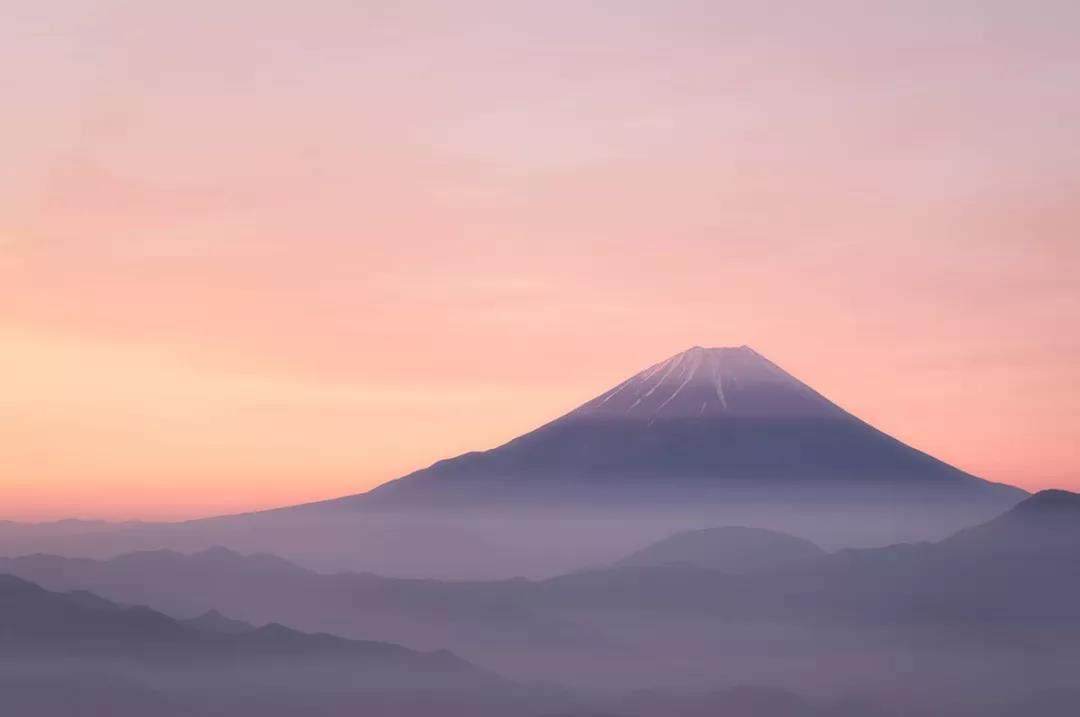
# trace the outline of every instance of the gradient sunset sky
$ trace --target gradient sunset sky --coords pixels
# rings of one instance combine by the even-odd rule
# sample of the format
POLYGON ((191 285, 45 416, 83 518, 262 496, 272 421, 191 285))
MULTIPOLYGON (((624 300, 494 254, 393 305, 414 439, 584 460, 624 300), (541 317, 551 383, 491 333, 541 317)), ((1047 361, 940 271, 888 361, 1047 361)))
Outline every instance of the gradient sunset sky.
POLYGON ((450 455, 491 447, 567 411, 651 363, 693 345, 750 345, 845 408, 895 436, 977 475, 1030 488, 1080 486, 1080 2, 670 2, 428 2, 4 0, 0 16, 0 518, 175 518, 261 508, 353 493, 450 455))

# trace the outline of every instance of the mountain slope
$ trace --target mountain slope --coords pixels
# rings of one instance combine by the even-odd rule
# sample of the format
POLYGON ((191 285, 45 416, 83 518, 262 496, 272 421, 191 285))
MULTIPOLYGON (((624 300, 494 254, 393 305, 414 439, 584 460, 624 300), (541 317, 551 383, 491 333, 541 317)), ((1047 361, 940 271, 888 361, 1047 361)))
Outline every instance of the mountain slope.
POLYGON ((398 717, 492 717, 574 705, 557 691, 522 687, 476 667, 446 651, 420 652, 389 643, 299 632, 275 623, 247 630, 232 622, 227 632, 208 632, 144 607, 125 607, 92 595, 54 592, 12 575, 0 574, 0 711, 21 717, 60 717, 75 714, 106 715, 113 717, 258 715, 262 717, 293 717, 297 715, 398 717))
POLYGON ((231 619, 223 615, 217 609, 211 609, 196 617, 181 621, 184 624, 202 632, 218 634, 238 634, 254 630, 254 626, 243 621, 231 619))
POLYGON ((302 633, 274 623, 258 628, 241 629, 234 623, 228 632, 209 632, 145 607, 125 607, 88 593, 53 592, 17 576, 0 573, 0 657, 17 657, 21 660, 58 658, 127 659, 191 659, 250 663, 284 658, 301 666, 304 660, 352 663, 359 669, 354 677, 362 677, 361 667, 375 665, 396 667, 419 678, 441 674, 467 679, 473 668, 446 653, 423 654, 388 642, 349 640, 325 634, 302 633))
POLYGON ((533 650, 545 650, 552 646, 585 648, 597 639, 586 629, 535 614, 521 599, 530 584, 520 580, 462 582, 393 578, 357 573, 320 574, 268 555, 243 555, 219 548, 188 555, 167 550, 143 551, 101 561, 38 554, 14 558, 0 558, 0 573, 9 573, 54 590, 88 590, 113 600, 147 605, 171 615, 200 615, 184 623, 203 631, 230 632, 233 620, 225 620, 216 611, 256 624, 283 622, 309 630, 409 644, 426 649, 473 647, 478 644, 529 644, 533 650))
POLYGON ((611 610, 636 609, 682 614, 697 612, 740 619, 755 618, 888 626, 933 625, 954 629, 978 626, 968 637, 994 640, 1014 626, 1037 632, 1052 624, 1054 634, 1038 634, 1039 639, 1080 647, 1080 552, 1080 495, 1061 491, 1044 491, 1028 499, 998 517, 935 543, 903 544, 871 549, 845 550, 791 562, 768 571, 727 574, 683 564, 623 566, 562 576, 544 583, 562 604, 589 604, 611 610))
POLYGON ((570 505, 630 506, 641 505, 691 505, 704 502, 800 500, 818 502, 936 501, 989 504, 999 510, 1024 497, 1021 490, 980 480, 888 436, 851 415, 746 346, 733 348, 691 349, 648 368, 555 421, 496 448, 443 461, 363 494, 320 504, 324 507, 399 508, 570 505))
MULTIPOLYGON (((385 578, 368 574, 318 574, 267 556, 246 557, 220 549, 189 556, 159 550, 102 562, 35 556, 0 561, 0 572, 14 572, 57 589, 86 588, 115 599, 142 602, 175 614, 197 614, 216 604, 228 615, 257 623, 284 621, 312 631, 326 631, 423 646, 443 645, 518 677, 574 682, 623 684, 640 678, 681 680, 700 664, 711 665, 723 655, 727 670, 746 663, 731 679, 759 680, 752 668, 762 645, 769 645, 767 666, 780 654, 791 653, 791 676, 807 669, 845 677, 864 664, 863 659, 912 661, 920 675, 948 674, 921 660, 979 659, 983 652, 1027 670, 1038 651, 1040 671, 1066 665, 1080 646, 1080 567, 1075 546, 1080 542, 1080 496, 1059 492, 1039 493, 995 519, 938 542, 841 551, 768 564, 768 569, 720 570, 686 561, 607 567, 544 580, 448 581, 385 578)), ((983 675, 984 666, 971 664, 971 675, 983 675)), ((82 593, 81 603, 95 599, 82 593)))
POLYGON ((1038 556, 1054 558, 1077 557, 1080 553, 1080 494, 1062 490, 1044 490, 1026 499, 995 519, 964 530, 944 541, 950 549, 1002 553, 1015 557, 1025 556, 1032 558, 1038 556))
POLYGON ((729 526, 677 533, 631 554, 619 562, 619 566, 685 565, 704 569, 738 573, 772 568, 796 561, 817 557, 825 554, 823 550, 811 542, 780 532, 754 528, 729 526))
MULTIPOLYGON (((1080 600, 1080 494, 1044 490, 995 518, 935 543, 908 544, 826 553, 807 541, 767 531, 725 528, 681 533, 629 557, 619 566, 572 573, 546 580, 448 581, 388 578, 369 574, 318 574, 269 556, 243 556, 220 548, 193 555, 157 550, 100 561, 40 555, 0 559, 0 569, 57 589, 82 589, 129 601, 144 602, 173 613, 193 614, 218 604, 230 615, 255 622, 290 621, 320 631, 335 624, 357 633, 375 629, 410 630, 410 642, 428 630, 451 636, 456 624, 463 636, 480 637, 484 626, 511 641, 579 648, 582 643, 559 638, 552 607, 623 609, 641 605, 676 615, 688 608, 713 614, 789 617, 830 615, 850 620, 876 615, 885 618, 1004 618, 1031 621, 1073 615, 1080 600), (741 570, 723 571, 685 558, 684 539, 693 550, 727 550, 748 536, 764 545, 753 557, 736 552, 741 570)), ((79 601, 102 600, 80 592, 79 601)), ((382 639, 405 640, 386 633, 382 639)))
POLYGON ((983 481, 895 440, 854 417, 749 348, 695 348, 652 366, 558 419, 494 449, 453 457, 359 495, 268 511, 168 524, 21 529, 14 525, 0 530, 0 554, 41 552, 86 557, 110 557, 139 550, 170 548, 187 553, 222 544, 245 553, 272 553, 323 571, 369 571, 402 577, 482 578, 545 577, 619 560, 630 545, 644 545, 677 531, 719 525, 743 525, 798 534, 825 548, 886 545, 906 541, 937 540, 1000 513, 1027 495, 1019 489, 983 481))

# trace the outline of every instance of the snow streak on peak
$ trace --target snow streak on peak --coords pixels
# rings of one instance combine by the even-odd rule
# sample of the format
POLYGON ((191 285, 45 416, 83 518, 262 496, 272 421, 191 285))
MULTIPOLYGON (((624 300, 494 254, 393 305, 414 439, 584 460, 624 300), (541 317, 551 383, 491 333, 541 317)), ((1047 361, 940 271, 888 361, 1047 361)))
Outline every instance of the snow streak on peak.
POLYGON ((658 419, 728 416, 837 416, 844 413, 824 398, 748 347, 703 348, 695 346, 639 373, 569 414, 578 417, 597 416, 642 418, 650 421, 658 419))

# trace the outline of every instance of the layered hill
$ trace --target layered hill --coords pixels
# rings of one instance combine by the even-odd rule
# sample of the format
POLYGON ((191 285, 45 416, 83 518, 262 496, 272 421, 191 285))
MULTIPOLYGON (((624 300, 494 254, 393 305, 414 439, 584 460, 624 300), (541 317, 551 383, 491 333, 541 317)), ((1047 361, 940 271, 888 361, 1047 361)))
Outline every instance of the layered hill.
POLYGON ((215 620, 181 621, 146 607, 120 605, 87 591, 53 592, 16 575, 0 573, 0 661, 18 659, 18 664, 85 661, 95 664, 132 661, 148 667, 158 663, 171 669, 183 665, 224 670, 239 666, 249 672, 255 667, 288 664, 297 675, 306 669, 330 672, 330 665, 346 671, 350 678, 339 686, 350 687, 366 681, 373 688, 390 677, 429 686, 493 679, 447 652, 420 653, 389 642, 344 639, 327 634, 309 634, 274 623, 257 628, 213 614, 215 620))
POLYGON ((183 622, 146 607, 128 607, 87 592, 52 592, 19 577, 0 573, 0 703, 3 713, 25 717, 64 717, 75 714, 139 717, 158 715, 165 717, 293 717, 297 715, 399 717, 493 717, 574 704, 554 691, 522 688, 444 651, 422 652, 386 642, 340 638, 326 633, 305 633, 274 623, 257 628, 214 614, 183 622))
POLYGON ((680 565, 727 572, 742 572, 763 570, 824 555, 824 551, 813 543, 781 532, 740 526, 726 526, 677 533, 639 550, 618 562, 619 566, 647 566, 680 565))
MULTIPOLYGON (((256 624, 278 619, 311 631, 328 631, 420 646, 446 645, 458 653, 521 676, 618 684, 632 674, 682 679, 709 649, 748 666, 738 679, 755 679, 750 658, 762 644, 783 644, 793 651, 789 675, 818 670, 824 656, 837 659, 828 669, 839 675, 860 667, 863 654, 875 659, 944 659, 955 652, 979 661, 981 652, 1019 667, 1046 658, 1050 668, 1080 651, 1080 566, 1075 557, 1080 538, 1078 495, 1049 490, 1031 497, 998 517, 941 541, 826 553, 795 537, 744 529, 716 529, 673 536, 616 565, 539 580, 455 581, 397 579, 368 574, 319 574, 267 556, 245 556, 218 549, 190 556, 157 550, 101 561, 35 556, 0 560, 0 572, 11 572, 58 590, 87 589, 114 599, 142 602, 175 615, 197 615, 217 604, 227 614, 256 624)), ((986 665, 968 665, 970 675, 985 675, 986 665)), ((928 662, 910 669, 933 671, 928 662)))

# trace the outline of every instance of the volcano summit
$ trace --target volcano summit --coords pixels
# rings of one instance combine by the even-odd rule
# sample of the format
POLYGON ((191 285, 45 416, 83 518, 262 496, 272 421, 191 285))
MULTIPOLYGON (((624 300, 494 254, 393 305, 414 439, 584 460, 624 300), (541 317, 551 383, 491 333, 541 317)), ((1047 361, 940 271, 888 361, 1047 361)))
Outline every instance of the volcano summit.
POLYGON ((935 540, 999 515, 1027 496, 1019 489, 979 479, 892 438, 855 417, 750 348, 694 348, 641 371, 560 418, 493 449, 447 459, 361 494, 281 509, 173 524, 106 530, 48 541, 31 540, 23 552, 62 552, 98 556, 139 549, 168 548, 189 552, 220 544, 245 552, 270 552, 325 571, 360 570, 401 577, 483 578, 542 577, 619 560, 632 550, 687 530, 740 526, 786 532, 830 549, 935 540))
POLYGON ((328 504, 358 508, 425 509, 488 507, 501 505, 615 508, 745 503, 844 504, 968 506, 993 513, 1022 499, 1023 491, 976 478, 894 439, 853 416, 747 346, 725 348, 692 348, 651 366, 558 419, 494 449, 445 460, 363 494, 332 501, 328 504))

